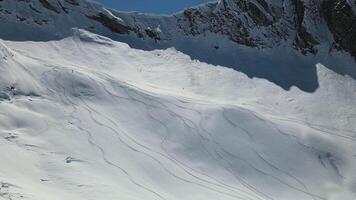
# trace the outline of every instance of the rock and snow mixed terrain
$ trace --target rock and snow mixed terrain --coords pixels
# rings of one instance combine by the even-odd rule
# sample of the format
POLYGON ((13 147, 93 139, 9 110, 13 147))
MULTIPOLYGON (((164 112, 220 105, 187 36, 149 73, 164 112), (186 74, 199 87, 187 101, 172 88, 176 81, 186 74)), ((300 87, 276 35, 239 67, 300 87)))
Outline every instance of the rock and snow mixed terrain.
MULTIPOLYGON (((0 16, 0 142, 0 199, 61 200, 119 199, 138 200, 146 199, 177 200, 236 199, 249 200, 352 200, 356 197, 356 67, 351 48, 329 32, 327 38, 320 37, 319 45, 311 47, 315 52, 304 52, 289 38, 264 48, 266 42, 280 40, 269 35, 263 40, 253 40, 257 46, 233 40, 230 33, 205 29, 208 22, 194 23, 202 33, 178 33, 168 38, 174 31, 176 19, 195 9, 208 13, 225 23, 219 14, 221 6, 232 9, 236 16, 252 9, 243 10, 230 4, 240 2, 268 2, 268 6, 280 6, 280 0, 223 1, 205 5, 171 16, 152 16, 134 13, 121 13, 109 10, 89 1, 80 0, 2 0, 0 16), (337 47, 331 50, 327 45, 334 42, 337 47), (133 29, 135 23, 143 27, 133 29), (166 35, 168 40, 161 40, 162 35, 166 35)), ((247 22, 264 24, 264 16, 250 13, 247 22)), ((355 5, 350 1, 339 1, 350 8, 353 13, 355 5)), ((269 14, 268 20, 274 20, 274 14, 269 14)), ((283 1, 287 7, 291 1, 283 1)))

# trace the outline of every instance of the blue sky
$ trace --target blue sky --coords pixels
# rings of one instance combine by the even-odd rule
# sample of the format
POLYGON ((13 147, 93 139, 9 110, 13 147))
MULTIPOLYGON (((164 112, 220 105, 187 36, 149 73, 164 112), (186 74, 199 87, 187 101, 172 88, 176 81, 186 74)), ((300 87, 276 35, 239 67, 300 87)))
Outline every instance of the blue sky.
POLYGON ((112 8, 119 10, 126 11, 135 11, 153 13, 160 13, 167 14, 176 12, 188 7, 206 2, 213 1, 211 0, 95 0, 103 4, 107 7, 112 8))

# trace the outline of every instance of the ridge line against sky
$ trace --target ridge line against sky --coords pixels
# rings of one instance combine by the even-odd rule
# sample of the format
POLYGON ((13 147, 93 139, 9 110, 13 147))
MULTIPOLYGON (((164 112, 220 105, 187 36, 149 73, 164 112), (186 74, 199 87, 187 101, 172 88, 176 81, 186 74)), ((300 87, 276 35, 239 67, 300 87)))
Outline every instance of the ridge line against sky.
POLYGON ((213 0, 94 0, 100 3, 109 8, 112 8, 121 11, 136 11, 145 13, 166 14, 171 14, 185 9, 186 8, 194 6, 205 3, 215 1, 213 0))

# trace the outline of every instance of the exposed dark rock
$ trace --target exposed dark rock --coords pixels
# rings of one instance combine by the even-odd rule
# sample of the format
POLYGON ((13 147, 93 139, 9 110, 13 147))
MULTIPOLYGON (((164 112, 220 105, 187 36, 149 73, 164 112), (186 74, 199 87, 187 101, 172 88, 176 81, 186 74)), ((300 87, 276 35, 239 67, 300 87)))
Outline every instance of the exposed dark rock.
POLYGON ((62 4, 59 0, 58 3, 64 12, 68 14, 68 8, 67 8, 64 6, 62 4))
POLYGON ((257 25, 262 26, 268 26, 272 24, 273 22, 269 20, 263 12, 253 3, 249 2, 248 7, 248 12, 251 17, 257 25))
POLYGON ((69 156, 69 158, 68 156, 65 160, 67 164, 69 164, 73 162, 83 162, 81 160, 74 158, 69 156))
POLYGON ((188 33, 194 36, 200 34, 199 29, 198 31, 197 20, 202 17, 200 16, 199 18, 199 11, 195 9, 188 9, 184 11, 184 14, 189 23, 189 25, 190 31, 189 29, 188 33))
POLYGON ((264 9, 266 11, 269 13, 270 13, 270 8, 267 2, 265 1, 267 0, 257 0, 257 1, 264 9))
POLYGON ((59 14, 60 12, 58 9, 46 0, 39 0, 40 4, 41 3, 43 7, 56 13, 59 14))
POLYGON ((325 0, 323 3, 323 12, 327 23, 330 30, 334 37, 337 46, 336 47, 344 50, 350 52, 352 56, 356 59, 356 15, 353 11, 351 7, 346 0, 325 0))
POLYGON ((3 100, 10 100, 10 97, 7 93, 0 91, 0 101, 3 100))
POLYGON ((293 6, 294 4, 295 16, 296 32, 296 36, 294 44, 295 48, 299 49, 304 54, 311 53, 316 54, 317 50, 313 47, 316 45, 320 43, 309 33, 307 31, 303 24, 305 12, 305 6, 302 0, 292 0, 293 6))
POLYGON ((16 16, 19 21, 25 21, 26 19, 27 18, 17 15, 16 16))
POLYGON ((250 47, 261 48, 273 48, 282 45, 290 46, 305 55, 318 53, 318 44, 328 44, 334 42, 334 48, 349 52, 356 58, 356 17, 351 4, 356 4, 354 0, 287 0, 282 4, 278 4, 274 1, 268 0, 225 0, 207 4, 201 7, 190 8, 167 18, 173 26, 167 28, 165 23, 160 24, 163 20, 156 19, 139 21, 146 15, 125 14, 113 11, 113 15, 123 15, 124 22, 110 15, 99 6, 87 6, 85 1, 73 0, 35 0, 20 0, 8 0, 18 2, 18 10, 0 1, 0 19, 13 19, 15 23, 40 25, 44 27, 42 32, 46 32, 45 25, 52 21, 55 27, 57 23, 68 24, 68 29, 76 27, 87 29, 100 34, 101 29, 90 22, 94 20, 115 33, 124 34, 134 33, 139 38, 150 38, 158 42, 173 40, 177 37, 188 36, 203 36, 211 33, 223 36, 233 42, 250 47), (326 33, 318 34, 316 29, 322 26, 325 21, 334 39, 330 41, 328 30, 321 30, 326 33), (75 20, 58 15, 48 15, 49 11, 63 15, 76 16, 79 20, 75 20), (147 28, 148 26, 155 27, 159 25, 162 27, 162 32, 147 28), (27 7, 29 12, 22 11, 27 7), (52 19, 60 16, 59 20, 52 19))
POLYGON ((79 3, 75 0, 66 0, 64 1, 70 4, 75 6, 79 6, 79 3))
POLYGON ((30 9, 34 11, 35 11, 35 12, 40 14, 41 12, 35 8, 30 4, 29 5, 30 9))
POLYGON ((119 34, 129 34, 131 28, 120 23, 114 18, 111 18, 102 13, 97 14, 99 15, 91 16, 86 16, 89 18, 99 22, 103 25, 108 28, 112 31, 119 34))
MULTIPOLYGON (((242 0, 241 1, 237 1, 237 4, 241 11, 247 13, 255 23, 256 25, 261 26, 267 26, 272 24, 273 22, 269 20, 267 16, 263 13, 258 6, 250 1, 242 0)), ((268 8, 268 4, 262 0, 259 0, 260 3, 262 3, 261 7, 263 7, 266 11, 267 13, 268 8)))
POLYGON ((304 54, 310 53, 314 54, 318 53, 316 47, 319 43, 318 39, 312 35, 304 25, 305 12, 305 6, 302 0, 292 0, 288 6, 295 9, 294 20, 289 18, 289 13, 286 13, 285 8, 276 6, 264 0, 250 1, 252 0, 224 0, 219 4, 210 4, 211 11, 206 11, 202 12, 199 8, 195 8, 187 9, 184 13, 185 20, 178 20, 178 25, 187 35, 200 35, 209 32, 225 35, 231 40, 237 43, 251 47, 260 47, 260 48, 277 46, 290 38, 294 38, 293 46, 304 54))
MULTIPOLYGON (((246 28, 240 20, 234 16, 233 11, 226 7, 223 12, 211 13, 201 13, 198 9, 194 8, 188 9, 184 11, 184 16, 185 18, 178 21, 178 26, 188 35, 200 35, 206 32, 210 32, 218 34, 226 35, 233 41, 237 43, 249 46, 256 46, 256 45, 252 38, 250 38, 249 34, 246 28)), ((216 6, 218 4, 211 4, 212 6, 216 6)), ((214 9, 214 7, 211 8, 214 9)))
POLYGON ((157 42, 157 41, 161 40, 161 39, 158 32, 151 29, 146 29, 145 31, 147 35, 148 36, 153 39, 157 42))

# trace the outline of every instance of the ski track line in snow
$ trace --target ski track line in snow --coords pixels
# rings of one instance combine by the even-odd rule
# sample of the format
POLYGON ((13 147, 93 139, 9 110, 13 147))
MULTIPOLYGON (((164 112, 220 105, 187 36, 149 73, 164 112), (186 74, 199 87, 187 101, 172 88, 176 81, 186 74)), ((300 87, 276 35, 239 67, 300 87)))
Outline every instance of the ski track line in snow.
MULTIPOLYGON (((134 99, 132 96, 131 99, 128 99, 124 97, 116 96, 118 98, 123 98, 128 100, 135 101, 139 102, 147 106, 150 105, 145 102, 141 101, 137 99, 134 99)), ((217 181, 221 183, 221 182, 210 176, 204 173, 200 172, 197 171, 187 166, 186 167, 198 173, 208 177, 211 179, 214 179, 212 180, 217 181)), ((161 147, 164 151, 165 147, 164 149, 163 145, 167 139, 167 137, 162 141, 161 146, 161 147)), ((167 111, 171 113, 173 113, 172 111, 167 108, 166 109, 167 111)), ((122 88, 124 87, 122 85, 118 85, 122 88)), ((181 161, 175 160, 177 162, 181 163, 181 161)), ((165 105, 160 102, 159 103, 164 106, 165 105)), ((167 131, 168 131, 168 127, 165 127, 167 131)), ((135 90, 129 89, 130 91, 134 91, 135 90)), ((196 178, 199 178, 194 175, 193 176, 196 178)), ((148 99, 152 100, 154 99, 150 98, 148 99)), ((151 105, 149 106, 153 106, 155 107, 157 106, 151 105)), ((167 152, 165 153, 169 155, 169 153, 167 152)), ((116 84, 118 83, 112 82, 116 84)), ((126 93, 126 94, 130 95, 127 93, 126 93)), ((159 108, 161 107, 156 107, 159 108)), ((186 120, 181 120, 184 121, 186 120)), ((236 189, 235 186, 234 188, 236 189)), ((145 98, 147 98, 146 96, 145 98)), ((175 115, 177 115, 176 113, 175 115)), ((183 165, 185 165, 184 163, 183 165)), ((191 175, 193 174, 189 174, 191 175)), ((231 187, 230 185, 229 187, 231 187)), ((254 192, 256 192, 255 190, 254 192)))
MULTIPOLYGON (((105 151, 100 145, 96 144, 93 140, 93 134, 88 130, 82 127, 82 121, 73 115, 71 116, 75 118, 74 119, 78 121, 77 128, 82 131, 87 133, 88 137, 88 142, 94 147, 99 150, 102 155, 102 159, 109 165, 118 169, 124 173, 133 184, 142 189, 151 193, 160 199, 165 200, 166 200, 163 196, 148 188, 135 181, 126 170, 119 166, 114 163, 107 158, 105 151)), ((77 105, 69 99, 69 98, 66 94, 66 92, 65 87, 60 84, 57 80, 56 77, 54 80, 58 86, 59 86, 63 89, 63 93, 64 97, 67 100, 62 99, 63 102, 68 102, 73 106, 73 110, 77 111, 77 105)), ((61 75, 60 72, 59 75, 61 75)))
MULTIPOLYGON (((268 199, 273 200, 273 198, 262 192, 257 187, 245 180, 246 178, 239 174, 232 160, 247 165, 261 175, 269 177, 295 191, 305 194, 314 200, 319 199, 326 200, 326 198, 312 193, 304 182, 290 172, 283 170, 278 164, 271 161, 263 153, 256 150, 253 145, 247 145, 249 151, 253 152, 257 159, 263 163, 269 168, 260 167, 247 159, 231 152, 222 145, 204 125, 204 117, 209 115, 189 105, 206 105, 221 108, 219 119, 221 118, 235 130, 247 137, 249 142, 253 143, 255 134, 229 117, 229 109, 245 112, 274 130, 272 134, 279 134, 286 137, 283 141, 293 141, 302 148, 297 150, 317 153, 324 152, 316 147, 305 145, 298 136, 287 131, 283 131, 278 122, 283 121, 304 126, 319 133, 355 143, 356 139, 354 136, 356 132, 330 128, 295 119, 283 118, 268 115, 268 119, 256 111, 237 105, 220 103, 207 100, 195 99, 191 97, 172 94, 156 93, 126 81, 119 80, 104 72, 84 68, 83 66, 67 67, 51 64, 43 64, 51 69, 42 73, 39 80, 47 90, 45 94, 49 100, 58 101, 71 107, 70 118, 69 122, 86 135, 89 143, 99 153, 106 164, 121 171, 131 182, 141 190, 149 193, 158 199, 165 200, 170 199, 146 186, 135 179, 129 171, 110 159, 104 147, 95 141, 94 133, 85 126, 85 122, 78 116, 80 111, 88 113, 88 123, 91 119, 95 126, 113 133, 124 146, 135 154, 141 154, 150 159, 172 177, 180 181, 211 191, 238 199, 248 200, 257 199, 261 200, 268 199), (126 101, 131 105, 142 104, 145 109, 145 115, 156 124, 163 128, 165 132, 160 143, 160 150, 155 150, 147 146, 136 137, 135 132, 131 133, 125 129, 120 120, 105 113, 80 94, 72 98, 67 89, 75 90, 74 85, 68 88, 61 82, 66 80, 61 78, 71 71, 98 84, 100 88, 116 102, 121 101, 126 101), (171 120, 183 126, 186 134, 198 139, 198 150, 204 152, 204 157, 208 157, 233 176, 236 181, 243 185, 243 189, 207 174, 202 170, 189 166, 189 163, 185 163, 168 150, 167 146, 171 139, 169 124, 171 120), (177 175, 174 170, 165 165, 166 161, 183 171, 189 178, 177 175), (169 113, 168 119, 162 120, 154 114, 155 109, 169 113), (188 110, 194 113, 192 118, 187 114, 180 114, 180 109, 188 110), (119 88, 113 87, 113 93, 106 87, 103 80, 119 88), (160 99, 159 94, 173 99, 173 101, 164 98, 160 99), (288 176, 293 182, 283 179, 288 176), (128 97, 120 96, 119 93, 124 93, 128 97), (351 134, 342 134, 338 132, 347 132, 351 134), (94 81, 94 77, 100 79, 94 81), (118 88, 121 90, 116 94, 118 88), (77 73, 75 67, 79 69, 77 73), (175 106, 173 108, 167 105, 175 106)), ((24 56, 42 63, 52 63, 47 60, 28 55, 24 56)), ((34 73, 19 62, 15 61, 25 72, 34 77, 34 73)), ((340 177, 344 178, 338 169, 337 163, 329 162, 340 177)), ((181 144, 188 148, 190 144, 181 144)), ((15 50, 23 55, 22 51, 15 50)), ((39 89, 39 84, 34 84, 39 89)))
MULTIPOLYGON (((300 189, 292 186, 286 183, 278 178, 264 172, 260 170, 257 170, 262 173, 262 172, 266 175, 272 176, 274 178, 281 182, 281 183, 286 185, 293 189, 306 194, 312 197, 313 198, 324 199, 326 199, 322 197, 311 193, 308 190, 308 189, 305 184, 294 176, 287 174, 294 179, 300 184, 303 186, 306 191, 300 189)), ((245 129, 241 127, 237 126, 235 126, 241 129, 251 138, 253 136, 251 136, 252 134, 250 133, 245 129)), ((186 119, 182 118, 181 119, 187 127, 191 129, 192 127, 189 126, 185 121, 186 119)), ((259 154, 258 155, 265 163, 266 161, 266 160, 261 158, 263 157, 259 154)), ((207 140, 210 141, 210 139, 204 138, 199 134, 203 139, 203 140, 207 140)), ((196 126, 195 123, 187 119, 195 126, 196 126)), ((226 118, 225 119, 230 122, 232 122, 226 118)), ((178 114, 175 113, 173 114, 178 116, 178 114)), ((266 120, 261 120, 264 122, 266 122, 266 120)), ((268 165, 271 165, 269 162, 268 165)), ((257 153, 255 149, 254 151, 257 153)), ((256 169, 258 168, 253 167, 256 169)), ((260 120, 262 119, 260 118, 259 118, 260 120)), ((275 165, 274 168, 276 168, 275 165)), ((223 114, 225 111, 224 109, 224 111, 223 114)), ((282 172, 285 173, 287 172, 282 172)), ((171 112, 173 112, 172 110, 171 112)), ((251 165, 250 163, 249 165, 251 165)))
POLYGON ((284 121, 299 124, 304 125, 323 134, 329 135, 340 138, 349 140, 355 143, 356 141, 356 137, 345 135, 335 133, 335 131, 346 132, 347 132, 350 134, 356 135, 356 132, 355 132, 348 130, 331 129, 331 128, 315 124, 310 123, 308 122, 295 119, 283 118, 273 117, 273 116, 270 118, 280 121, 284 121))
MULTIPOLYGON (((305 188, 306 191, 300 189, 290 185, 286 183, 280 179, 258 169, 254 167, 254 169, 263 174, 270 176, 275 179, 293 189, 311 196, 312 198, 316 197, 320 199, 325 199, 321 197, 310 193, 306 187, 301 181, 296 179, 296 177, 291 177, 294 179, 305 188)), ((188 120, 197 130, 196 126, 198 126, 193 122, 190 120, 183 117, 183 118, 174 112, 170 110, 166 107, 167 111, 169 112, 175 117, 182 121, 185 126, 189 129, 194 129, 185 121, 188 120)), ((127 95, 131 97, 129 100, 133 100, 134 98, 137 102, 138 100, 129 95, 129 91, 135 92, 137 95, 141 95, 142 96, 142 94, 137 94, 137 92, 131 89, 127 90, 127 95)), ((235 127, 237 127, 244 130, 244 131, 250 138, 252 137, 250 133, 246 130, 240 127, 236 126, 236 124, 235 123, 235 127)), ((210 141, 210 139, 205 138, 205 137, 198 133, 199 137, 203 138, 201 139, 210 141)), ((201 145, 210 156, 214 157, 208 152, 204 146, 203 142, 201 145)), ((225 117, 226 120, 231 124, 232 124, 231 120, 225 117)), ((262 194, 255 188, 252 191, 262 194)), ((141 103, 145 104, 147 106, 149 105, 145 102, 141 101, 141 103)), ((259 119, 261 120, 265 122, 267 122, 266 121, 260 118, 259 119)), ((149 100, 153 100, 152 96, 149 100)), ((115 131, 114 129, 110 128, 108 128, 113 130, 111 131, 115 131)), ((263 196, 267 196, 268 197, 267 195, 263 194, 263 196)), ((250 188, 251 189, 251 186, 247 186, 250 188)), ((147 98, 147 96, 142 97, 147 98)), ((241 179, 238 180, 241 182, 241 179)), ((246 186, 246 183, 243 184, 246 186)), ((161 103, 160 101, 161 105, 164 105, 161 103)), ((250 163, 247 164, 251 165, 250 163)), ((89 77, 88 77, 88 78, 92 79, 89 77)), ((91 116, 93 116, 92 113, 91 116)), ((288 136, 290 136, 289 133, 288 136)), ((243 161, 246 162, 246 160, 243 161)), ((265 159, 264 162, 266 162, 265 159)))
MULTIPOLYGON (((90 138, 89 139, 91 143, 102 151, 102 153, 105 157, 105 153, 104 151, 99 145, 95 144, 92 140, 92 135, 89 131, 84 129, 83 127, 79 126, 78 128, 83 131, 87 132, 90 138)), ((70 100, 69 99, 66 94, 67 101, 71 103, 72 105, 73 103, 74 109, 77 109, 75 104, 70 100)), ((59 84, 57 80, 56 79, 57 84, 61 86, 64 91, 64 95, 65 93, 65 88, 61 85, 59 84)), ((80 119, 76 118, 75 118, 73 114, 71 114, 73 118, 80 122, 80 119)), ((91 111, 88 110, 88 111, 90 114, 93 119, 93 114, 92 116, 91 111)), ((104 159, 109 162, 111 162, 107 160, 107 158, 104 159)), ((224 193, 226 194, 224 195, 230 195, 228 194, 224 193)), ((217 191, 215 192, 219 192, 221 191, 217 191)), ((94 122, 97 123, 97 121, 94 122)), ((112 129, 114 131, 111 127, 110 129, 112 129)), ((99 124, 102 125, 104 124, 99 124)), ((114 163, 109 163, 112 164, 114 163)), ((131 146, 130 148, 132 148, 131 146)), ((212 189, 211 187, 210 189, 212 189)), ((236 195, 235 197, 237 197, 236 195)))
MULTIPOLYGON (((306 194, 310 196, 314 199, 315 198, 322 199, 326 199, 324 198, 319 196, 311 193, 309 191, 305 184, 294 176, 286 172, 281 170, 275 166, 270 163, 265 159, 254 149, 252 150, 265 162, 269 165, 278 170, 284 173, 292 178, 298 182, 306 191, 300 189, 292 186, 286 183, 278 178, 264 172, 254 167, 256 170, 266 175, 271 176, 281 182, 281 183, 286 185, 293 189, 306 194)), ((235 124, 229 119, 226 117, 225 112, 226 111, 224 108, 223 115, 226 120, 227 121, 234 126, 242 130, 252 139, 252 134, 248 131, 245 129, 235 124)), ((199 134, 202 138, 203 140, 207 140, 210 142, 212 142, 212 140, 205 137, 199 134)), ((184 118, 181 119, 187 127, 191 129, 193 127, 191 127, 186 123, 184 118)), ((194 124, 196 130, 199 132, 199 131, 196 124, 188 119, 192 124, 194 124)), ((193 109, 189 109, 192 111, 194 111, 198 113, 198 114, 202 114, 200 112, 193 109)), ((226 150, 219 145, 221 149, 222 149, 227 152, 226 150)), ((172 111, 169 112, 173 112, 177 116, 179 115, 177 114, 172 111)), ((218 143, 214 141, 217 145, 218 143)), ((263 122, 266 122, 264 119, 263 122)), ((244 162, 247 162, 245 159, 244 162)), ((249 165, 253 165, 249 163, 249 165)), ((229 153, 230 155, 232 154, 230 153, 229 153)))
MULTIPOLYGON (((247 186, 249 185, 245 182, 241 181, 242 180, 238 178, 238 181, 244 185, 252 191, 256 193, 262 194, 260 193, 262 192, 258 192, 258 190, 252 186, 247 186)), ((190 169, 194 171, 210 178, 216 181, 217 181, 216 179, 204 173, 199 171, 199 172, 194 169, 193 169, 189 167, 190 169)), ((176 117, 178 116, 177 114, 167 108, 165 109, 172 115, 176 117)), ((185 119, 179 118, 184 124, 184 125, 190 129, 192 128, 186 123, 185 119)), ((161 144, 162 149, 166 149, 163 147, 164 143, 168 140, 168 134, 167 136, 161 144)), ((169 132, 169 128, 165 126, 165 130, 166 128, 167 132, 169 132)), ((148 105, 145 102, 141 101, 139 101, 143 104, 144 104, 148 105)), ((233 174, 232 174, 235 178, 237 176, 233 174)), ((208 154, 210 154, 209 151, 208 154)), ((271 199, 270 196, 269 199, 271 199)), ((164 106, 163 103, 162 105, 164 106)), ((265 196, 267 195, 262 195, 265 196)), ((147 98, 146 96, 145 98, 147 98)), ((167 154, 169 154, 168 152, 167 154)), ((178 162, 180 162, 179 160, 178 162)), ((136 100, 137 102, 137 99, 136 100)))
MULTIPOLYGON (((136 101, 141 103, 145 105, 146 107, 146 108, 151 106, 157 107, 153 105, 150 105, 145 102, 138 100, 131 96, 127 93, 130 98, 125 98, 126 100, 131 101, 136 101)), ((216 184, 211 182, 207 182, 207 181, 202 179, 195 176, 194 177, 199 179, 200 180, 216 186, 221 187, 221 185, 216 185, 216 184)), ((173 160, 176 162, 181 162, 171 156, 170 157, 169 159, 173 160)), ((111 119, 107 119, 110 121, 117 127, 119 126, 111 119)), ((209 177, 209 178, 214 180, 217 181, 217 180, 212 177, 205 174, 202 175, 204 175, 209 177)), ((165 139, 164 139, 161 144, 162 149, 164 149, 163 145, 165 141, 165 139)), ((210 189, 215 191, 218 192, 217 190, 210 187, 208 187, 210 189)), ((156 152, 148 148, 148 150, 152 151, 155 153, 159 153, 157 152, 156 152)), ((147 114, 151 116, 151 118, 152 118, 157 121, 158 120, 154 119, 149 113, 147 114)), ((121 97, 115 96, 117 98, 123 98, 125 97, 121 97)), ((96 111, 99 115, 103 115, 104 114, 99 113, 96 111)), ((170 154, 166 151, 164 152, 168 155, 170 154)), ((129 137, 128 134, 125 134, 125 135, 129 137)), ((111 129, 114 131, 116 131, 112 129, 113 128, 109 128, 111 129)), ((108 91, 106 88, 105 90, 108 92, 108 91)), ((131 136, 130 138, 132 140, 133 140, 131 136)), ((133 141, 136 143, 137 143, 137 141, 133 141)), ((142 144, 138 144, 141 146, 142 146, 142 144)), ((224 188, 230 190, 232 189, 224 188)), ((201 186, 202 186, 204 185, 199 184, 201 186)), ((105 87, 104 85, 101 86, 105 87)), ((160 108, 160 107, 158 107, 156 108, 160 108)), ((165 109, 163 108, 161 108, 161 109, 165 109)), ((191 172, 190 175, 192 175, 191 172)), ((203 187, 207 187, 207 186, 205 186, 203 187)), ((135 90, 130 90, 133 91, 135 90)), ((112 95, 114 94, 109 94, 112 95)), ((154 99, 149 99, 152 100, 154 99)), ((122 129, 121 131, 123 132, 122 129)), ((165 157, 167 158, 166 155, 165 157)), ((198 183, 193 183, 196 184, 198 183)), ((139 95, 141 95, 140 93, 139 95)), ((84 101, 83 103, 85 103, 84 101)), ((220 184, 222 184, 221 182, 220 184)), ((227 193, 226 195, 228 195, 227 193)), ((245 196, 244 198, 246 198, 245 196)), ((147 150, 147 147, 146 148, 147 150)), ((186 168, 186 165, 185 166, 186 168)))
MULTIPOLYGON (((262 173, 263 172, 263 174, 271 176, 276 179, 283 184, 284 184, 290 187, 291 188, 303 193, 304 193, 312 197, 313 198, 315 197, 321 199, 326 199, 317 195, 311 194, 308 190, 305 184, 300 181, 300 180, 293 176, 289 174, 288 175, 294 179, 305 188, 306 191, 300 189, 292 186, 286 183, 278 178, 273 176, 255 168, 257 171, 262 173)), ((184 121, 187 119, 182 118, 181 119, 186 126, 190 129, 192 128, 184 121)), ((251 138, 251 134, 247 131, 245 129, 245 131, 251 138)), ((178 116, 177 114, 172 111, 169 110, 169 112, 173 112, 174 115, 178 116)), ((204 138, 200 135, 204 140, 210 140, 206 138, 204 138)), ((194 122, 190 121, 190 122, 194 124, 194 122)), ((262 160, 265 162, 266 162, 266 160, 262 160)), ((239 127, 240 129, 242 128, 240 127, 239 127)), ((262 156, 260 155, 259 155, 260 157, 262 156)), ((269 165, 271 165, 270 162, 269 165)), ((276 168, 275 165, 274 168, 276 168)), ((150 100, 152 100, 151 98, 150 100)), ((141 103, 143 103, 142 101, 141 103)), ((250 163, 249 165, 251 165, 250 163)), ((286 173, 285 171, 284 173, 286 173)))
MULTIPOLYGON (((143 145, 139 144, 140 145, 142 146, 143 145)), ((128 100, 130 100, 129 98, 128 100)), ((51 90, 51 89, 50 88, 50 90, 51 90)), ((72 115, 72 117, 73 117, 73 116, 72 115)), ((132 138, 131 137, 131 139, 132 139, 132 138)), ((136 143, 137 143, 137 142, 136 141, 136 143)))

